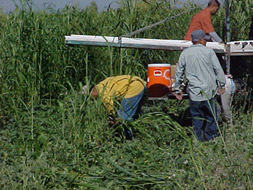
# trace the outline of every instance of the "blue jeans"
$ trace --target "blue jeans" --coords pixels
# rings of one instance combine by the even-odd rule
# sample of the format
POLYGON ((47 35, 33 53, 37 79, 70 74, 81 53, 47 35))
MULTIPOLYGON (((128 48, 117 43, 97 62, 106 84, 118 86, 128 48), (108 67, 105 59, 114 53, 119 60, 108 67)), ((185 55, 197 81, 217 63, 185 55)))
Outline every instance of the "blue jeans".
POLYGON ((206 101, 194 101, 190 100, 190 112, 192 116, 192 120, 194 128, 194 132, 198 140, 203 141, 208 141, 218 136, 217 123, 217 116, 216 99, 214 98, 206 101))
POLYGON ((131 98, 123 98, 121 102, 121 106, 119 110, 118 111, 118 117, 124 120, 132 121, 137 118, 139 113, 141 112, 141 108, 144 98, 144 97, 146 90, 146 86, 139 94, 131 98))

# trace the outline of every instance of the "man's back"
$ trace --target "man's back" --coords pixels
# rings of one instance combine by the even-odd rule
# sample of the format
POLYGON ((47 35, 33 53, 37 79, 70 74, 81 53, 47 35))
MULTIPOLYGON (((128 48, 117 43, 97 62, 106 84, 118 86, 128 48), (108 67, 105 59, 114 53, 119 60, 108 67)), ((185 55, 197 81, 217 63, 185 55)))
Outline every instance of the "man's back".
POLYGON ((201 29, 202 30, 207 34, 211 32, 214 32, 214 29, 211 20, 211 14, 209 9, 207 8, 206 8, 194 15, 186 33, 184 40, 188 40, 190 41, 192 40, 191 35, 193 31, 201 29))
POLYGON ((193 45, 182 52, 179 59, 179 67, 185 68, 185 76, 188 81, 188 85, 189 95, 192 100, 197 101, 201 101, 206 100, 211 98, 215 95, 217 88, 217 79, 223 81, 224 74, 217 57, 212 49, 209 48, 200 44, 196 44, 198 45, 193 45))
POLYGON ((133 97, 139 94, 145 88, 146 84, 147 83, 140 78, 136 76, 126 75, 121 75, 117 76, 109 77, 102 81, 95 86, 98 91, 109 112, 113 110, 113 101, 116 97, 116 99, 129 98, 133 97))

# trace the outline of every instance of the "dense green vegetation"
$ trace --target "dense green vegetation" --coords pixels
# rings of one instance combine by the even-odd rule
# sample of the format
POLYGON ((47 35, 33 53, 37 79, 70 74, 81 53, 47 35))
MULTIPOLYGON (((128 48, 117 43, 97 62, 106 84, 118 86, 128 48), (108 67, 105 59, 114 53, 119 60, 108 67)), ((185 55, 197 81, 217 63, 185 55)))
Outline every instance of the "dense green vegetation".
MULTIPOLYGON (((211 142, 199 143, 192 134, 187 111, 188 101, 167 101, 145 102, 143 109, 144 114, 140 119, 111 128, 106 123, 106 111, 100 101, 92 101, 89 96, 85 96, 80 93, 81 86, 85 83, 95 83, 109 76, 121 74, 135 74, 145 79, 146 73, 147 52, 143 50, 91 47, 67 47, 64 43, 64 35, 77 34, 120 36, 178 13, 189 8, 173 9, 167 1, 127 1, 121 1, 121 6, 118 10, 109 9, 99 13, 95 4, 81 11, 78 7, 66 7, 62 10, 54 11, 49 7, 40 11, 33 11, 29 5, 29 1, 23 3, 22 7, 9 14, 0 14, 0 80, 0 189, 7 189, 253 189, 253 170, 253 123, 252 106, 249 99, 250 89, 246 88, 239 96, 235 97, 233 114, 234 122, 231 126, 221 122, 220 129, 222 135, 211 142), (130 141, 124 139, 123 132, 124 124, 134 131, 135 137, 130 141)), ((232 40, 241 40, 248 39, 252 11, 252 0, 231 1, 231 22, 232 40)), ((195 10, 169 22, 135 36, 149 38, 182 39, 192 15, 198 10, 195 10)), ((150 51, 150 61, 161 61, 176 64, 179 52, 150 51)), ((224 7, 213 19, 214 25, 220 36, 224 36, 224 7)), ((245 69, 244 77, 249 72, 245 69)), ((252 79, 251 74, 247 78, 252 79)))

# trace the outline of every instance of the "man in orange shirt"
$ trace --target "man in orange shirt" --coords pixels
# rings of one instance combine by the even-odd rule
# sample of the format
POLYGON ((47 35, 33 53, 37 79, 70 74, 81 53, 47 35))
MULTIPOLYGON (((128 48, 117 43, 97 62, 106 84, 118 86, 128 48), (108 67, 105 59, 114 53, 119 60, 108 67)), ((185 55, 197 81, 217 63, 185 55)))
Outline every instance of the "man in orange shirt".
POLYGON ((186 34, 184 38, 184 40, 187 40, 192 41, 192 39, 191 35, 193 31, 202 29, 206 34, 208 38, 209 39, 204 39, 208 41, 213 41, 221 43, 222 41, 222 40, 217 34, 214 30, 214 28, 211 21, 211 15, 215 15, 216 13, 219 9, 221 4, 220 4, 219 0, 210 0, 207 7, 193 16, 192 20, 189 26, 186 34))

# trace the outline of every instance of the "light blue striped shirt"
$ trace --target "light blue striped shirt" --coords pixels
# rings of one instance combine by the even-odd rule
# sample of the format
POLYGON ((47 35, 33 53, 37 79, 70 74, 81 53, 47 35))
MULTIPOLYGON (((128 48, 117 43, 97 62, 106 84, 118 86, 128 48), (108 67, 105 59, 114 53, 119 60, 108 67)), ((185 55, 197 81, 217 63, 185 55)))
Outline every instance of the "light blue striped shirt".
POLYGON ((220 87, 224 87, 226 82, 225 75, 222 69, 219 61, 215 53, 212 49, 205 46, 201 44, 197 44, 191 46, 183 51, 180 56, 177 68, 176 75, 176 81, 174 85, 174 90, 180 93, 180 87, 183 81, 185 76, 188 82, 187 88, 190 99, 194 101, 204 101, 210 99, 214 97, 217 91, 218 86, 220 87))

